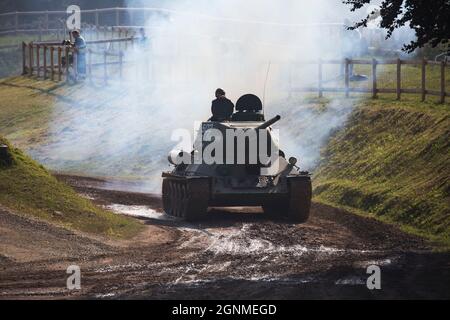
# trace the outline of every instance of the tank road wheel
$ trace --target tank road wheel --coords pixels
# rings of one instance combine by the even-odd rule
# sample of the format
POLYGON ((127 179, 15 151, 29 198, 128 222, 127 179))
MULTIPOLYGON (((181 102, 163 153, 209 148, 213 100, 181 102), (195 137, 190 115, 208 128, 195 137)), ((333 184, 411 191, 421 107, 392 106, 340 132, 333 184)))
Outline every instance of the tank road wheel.
POLYGON ((164 211, 169 215, 181 218, 187 221, 195 221, 203 219, 206 215, 208 207, 209 197, 209 180, 203 178, 177 179, 165 178, 163 181, 163 203, 164 211))
POLYGON ((294 178, 288 178, 288 181, 290 193, 288 217, 291 221, 298 223, 302 223, 306 222, 309 218, 311 205, 312 192, 312 188, 311 179, 308 177, 296 177, 294 178))

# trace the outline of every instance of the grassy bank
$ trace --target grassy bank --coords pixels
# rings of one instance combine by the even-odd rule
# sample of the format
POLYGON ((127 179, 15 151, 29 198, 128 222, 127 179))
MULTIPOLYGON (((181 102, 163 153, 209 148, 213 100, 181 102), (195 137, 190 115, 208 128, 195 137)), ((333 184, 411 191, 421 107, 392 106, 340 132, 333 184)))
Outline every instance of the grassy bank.
POLYGON ((42 166, 32 160, 19 150, 11 146, 8 141, 0 137, 0 145, 5 144, 9 146, 8 161, 0 161, 0 204, 24 214, 33 216, 71 229, 98 235, 116 238, 128 238, 134 236, 142 229, 142 225, 132 219, 114 214, 97 207, 88 200, 79 196, 69 187, 58 181, 42 166))
POLYGON ((46 138, 48 135, 48 129, 51 123, 51 117, 54 110, 54 105, 55 99, 54 94, 58 94, 57 90, 58 85, 49 81, 38 81, 25 77, 7 78, 0 83, 0 122, 0 134, 13 142, 15 146, 28 151, 33 145, 46 142, 46 138))
POLYGON ((358 106, 351 116, 344 129, 335 134, 324 149, 320 165, 314 176, 314 192, 317 200, 352 209, 361 213, 371 215, 386 222, 398 224, 407 230, 450 244, 450 155, 449 151, 450 141, 450 105, 428 105, 410 101, 395 102, 385 99, 366 101, 358 106))

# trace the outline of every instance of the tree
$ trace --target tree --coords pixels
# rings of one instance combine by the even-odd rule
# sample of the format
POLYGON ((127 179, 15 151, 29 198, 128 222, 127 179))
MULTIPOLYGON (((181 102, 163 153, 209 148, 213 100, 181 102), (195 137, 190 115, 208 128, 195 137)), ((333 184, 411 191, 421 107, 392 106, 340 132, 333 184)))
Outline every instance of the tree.
MULTIPOLYGON (((382 0, 379 12, 372 12, 349 29, 355 29, 361 27, 366 27, 371 16, 379 14, 381 18, 380 28, 388 29, 387 38, 391 37, 394 30, 403 26, 408 26, 415 31, 417 39, 416 40, 404 45, 403 50, 408 52, 412 52, 416 49, 428 45, 435 47, 441 44, 449 45, 450 31, 450 0, 382 0)), ((352 12, 360 9, 364 6, 379 1, 369 0, 343 0, 344 4, 350 5, 352 12)))

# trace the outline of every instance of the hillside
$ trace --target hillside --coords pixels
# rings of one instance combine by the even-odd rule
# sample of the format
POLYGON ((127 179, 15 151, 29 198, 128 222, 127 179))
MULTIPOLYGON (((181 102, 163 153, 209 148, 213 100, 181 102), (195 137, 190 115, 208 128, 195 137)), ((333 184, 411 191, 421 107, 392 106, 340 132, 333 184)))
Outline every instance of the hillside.
POLYGON ((21 214, 34 217, 60 225, 69 229, 76 230, 92 234, 116 238, 128 238, 134 236, 142 229, 142 225, 132 219, 117 215, 101 209, 77 194, 73 189, 58 181, 42 166, 31 159, 18 149, 12 147, 8 141, 0 137, 0 145, 4 144, 8 146, 8 153, 0 161, 0 206, 4 206, 21 214))
POLYGON ((413 231, 442 239, 448 242, 450 238, 450 155, 449 151, 450 141, 450 111, 448 106, 420 108, 399 102, 382 101, 367 101, 355 109, 343 130, 336 133, 323 151, 320 165, 314 175, 314 192, 317 200, 348 208, 356 209, 385 221, 400 224, 413 231))

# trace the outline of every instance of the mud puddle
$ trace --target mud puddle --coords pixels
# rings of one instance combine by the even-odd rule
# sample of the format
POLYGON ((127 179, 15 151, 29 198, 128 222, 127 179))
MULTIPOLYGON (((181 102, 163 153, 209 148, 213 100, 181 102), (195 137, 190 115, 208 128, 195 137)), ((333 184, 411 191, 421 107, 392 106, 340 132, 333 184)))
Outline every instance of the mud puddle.
MULTIPOLYGON (((236 280, 274 282, 297 284, 319 281, 315 276, 301 277, 291 277, 293 267, 307 265, 312 262, 318 263, 332 259, 337 259, 345 255, 358 255, 363 256, 377 253, 379 251, 363 250, 348 250, 332 246, 316 245, 305 243, 287 242, 278 236, 279 229, 275 228, 276 223, 237 223, 228 227, 193 225, 179 221, 179 225, 174 227, 182 233, 183 239, 175 249, 183 253, 183 260, 190 262, 181 265, 170 263, 158 265, 158 275, 174 278, 169 282, 169 286, 183 285, 187 287, 197 287, 203 285, 225 280, 236 280)), ((114 212, 131 216, 166 221, 176 221, 176 219, 168 216, 159 210, 153 209, 147 206, 131 206, 114 204, 105 207, 114 212)), ((344 279, 337 284, 344 285, 354 285, 356 281, 348 281, 344 279)), ((153 266, 147 265, 140 268, 153 268, 153 266)))
POLYGON ((114 204, 104 206, 104 208, 118 214, 128 215, 128 216, 152 219, 161 220, 173 220, 172 218, 164 213, 154 209, 148 206, 140 205, 130 205, 114 204))

